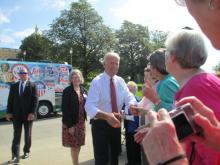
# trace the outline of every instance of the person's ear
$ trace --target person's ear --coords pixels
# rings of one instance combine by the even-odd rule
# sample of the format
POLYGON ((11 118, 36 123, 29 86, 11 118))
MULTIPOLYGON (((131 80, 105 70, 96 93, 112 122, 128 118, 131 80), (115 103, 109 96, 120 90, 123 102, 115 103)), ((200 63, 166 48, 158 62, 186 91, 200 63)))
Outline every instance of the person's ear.
POLYGON ((212 10, 220 10, 220 0, 210 0, 209 3, 209 9, 212 10))

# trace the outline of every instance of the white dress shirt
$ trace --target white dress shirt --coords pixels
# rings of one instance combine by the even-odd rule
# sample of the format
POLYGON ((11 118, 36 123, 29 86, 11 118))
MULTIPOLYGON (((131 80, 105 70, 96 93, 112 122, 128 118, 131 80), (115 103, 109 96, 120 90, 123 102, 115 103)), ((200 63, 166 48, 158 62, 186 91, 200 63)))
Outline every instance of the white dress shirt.
MULTIPOLYGON (((23 92, 24 92, 27 81, 27 80, 23 82, 23 92)), ((22 81, 20 81, 19 84, 19 93, 20 95, 20 90, 22 83, 22 81)))
MULTIPOLYGON (((85 107, 87 114, 90 118, 94 118, 99 111, 103 111, 111 113, 112 111, 111 103, 110 88, 110 76, 105 72, 95 77, 92 81, 89 89, 88 96, 86 102, 85 107)), ((125 103, 126 107, 132 104, 136 106, 137 102, 133 94, 130 93, 124 80, 120 77, 116 75, 112 77, 114 78, 113 79, 116 91, 117 103, 119 113, 125 103)))

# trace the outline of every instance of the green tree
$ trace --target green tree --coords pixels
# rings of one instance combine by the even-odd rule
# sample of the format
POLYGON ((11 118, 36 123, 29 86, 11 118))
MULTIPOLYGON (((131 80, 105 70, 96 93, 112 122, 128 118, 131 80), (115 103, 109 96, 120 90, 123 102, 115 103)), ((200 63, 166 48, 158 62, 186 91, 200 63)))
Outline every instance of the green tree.
POLYGON ((117 51, 120 53, 121 61, 119 73, 126 79, 128 76, 132 79, 130 80, 141 81, 140 78, 141 76, 141 79, 143 75, 143 71, 147 64, 146 56, 148 56, 151 51, 150 46, 150 42, 149 31, 147 27, 138 24, 134 24, 128 21, 124 21, 121 28, 115 32, 119 43, 118 44, 117 51))
POLYGON ((111 50, 111 49, 115 42, 114 34, 110 28, 104 25, 102 19, 86 0, 80 0, 77 2, 73 2, 68 10, 63 10, 60 16, 54 20, 50 27, 50 29, 47 33, 48 37, 54 42, 55 42, 57 47, 61 47, 64 49, 58 49, 57 53, 60 59, 64 58, 70 63, 70 55, 69 50, 72 49, 73 51, 72 58, 73 56, 73 61, 72 65, 81 69, 86 80, 89 72, 97 72, 101 70, 101 65, 99 61, 107 51, 111 50))
POLYGON ((156 31, 151 31, 150 34, 150 38, 152 46, 152 49, 155 50, 159 48, 163 48, 166 46, 164 45, 168 34, 169 33, 161 31, 157 30, 154 30, 156 31))
POLYGON ((38 32, 38 30, 36 26, 35 32, 31 34, 31 35, 27 37, 22 40, 22 43, 20 47, 21 53, 18 54, 18 57, 21 58, 25 58, 25 60, 29 61, 42 60, 49 59, 50 55, 53 45, 51 41, 47 38, 38 32))

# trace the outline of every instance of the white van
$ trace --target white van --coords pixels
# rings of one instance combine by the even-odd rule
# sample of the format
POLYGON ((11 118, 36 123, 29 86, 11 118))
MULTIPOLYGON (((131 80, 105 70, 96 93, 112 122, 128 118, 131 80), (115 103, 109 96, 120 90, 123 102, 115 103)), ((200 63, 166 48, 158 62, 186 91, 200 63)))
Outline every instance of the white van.
POLYGON ((40 118, 47 117, 51 112, 55 113, 61 110, 60 108, 61 102, 61 98, 63 90, 68 84, 68 77, 72 67, 71 65, 65 64, 50 63, 42 62, 34 62, 16 61, 12 61, 0 60, 0 118, 4 118, 6 113, 7 106, 7 102, 10 86, 10 84, 15 82, 19 80, 18 73, 20 69, 25 68, 29 71, 29 79, 36 84, 37 88, 37 92, 39 97, 39 105, 37 111, 37 117, 40 118))

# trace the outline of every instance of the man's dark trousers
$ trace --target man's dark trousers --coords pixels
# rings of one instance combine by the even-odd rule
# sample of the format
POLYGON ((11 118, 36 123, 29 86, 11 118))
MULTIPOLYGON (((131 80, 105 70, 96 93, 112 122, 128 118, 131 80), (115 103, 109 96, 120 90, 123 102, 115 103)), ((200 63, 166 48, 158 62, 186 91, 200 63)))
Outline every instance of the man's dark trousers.
POLYGON ((119 128, 114 128, 109 125, 105 120, 94 120, 90 123, 92 124, 92 129, 93 145, 94 149, 95 165, 107 165, 110 161, 110 165, 118 165, 118 159, 120 151, 121 141, 121 129, 119 128))
POLYGON ((27 121, 17 120, 13 120, 14 136, 12 143, 12 155, 18 157, 19 157, 21 136, 22 130, 22 124, 24 127, 24 132, 25 144, 23 150, 24 153, 28 153, 30 152, 31 142, 31 133, 33 122, 34 121, 27 121))

